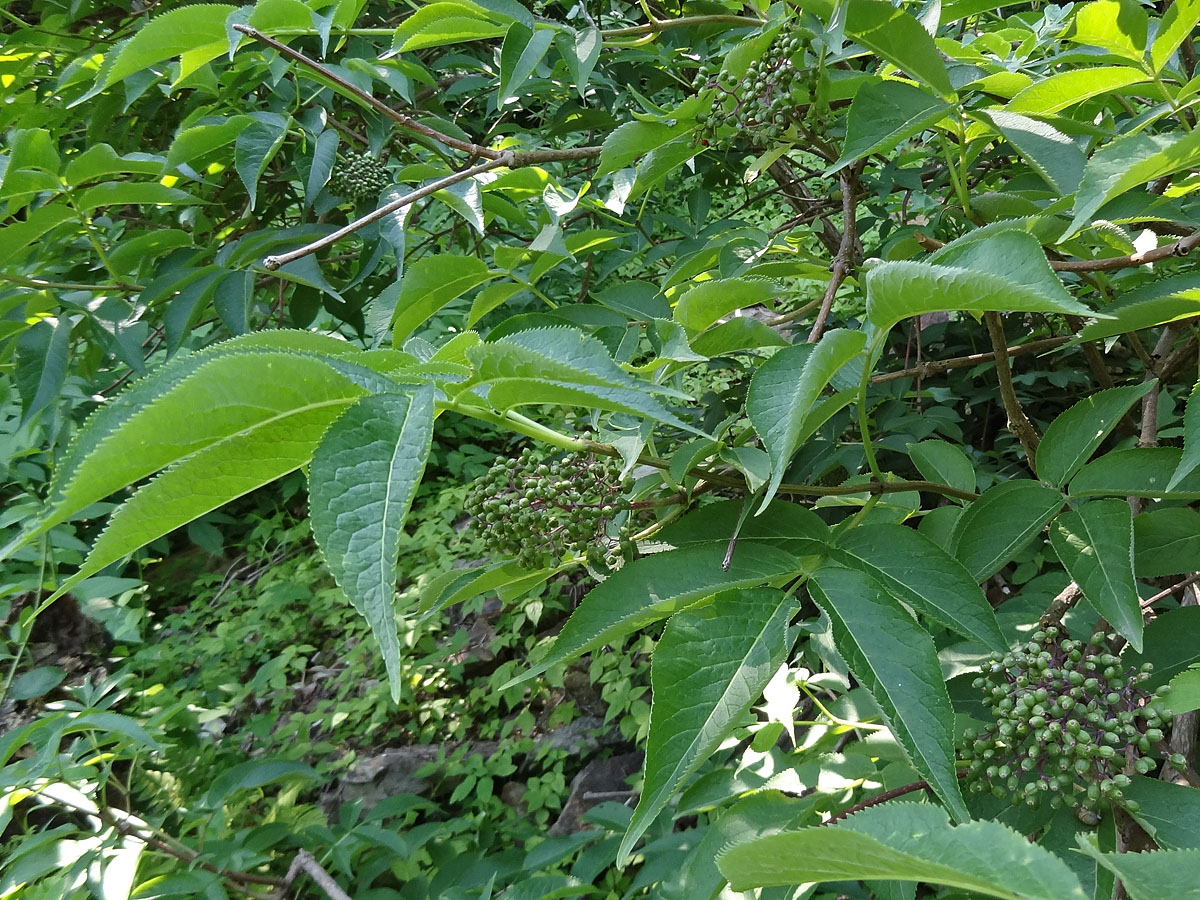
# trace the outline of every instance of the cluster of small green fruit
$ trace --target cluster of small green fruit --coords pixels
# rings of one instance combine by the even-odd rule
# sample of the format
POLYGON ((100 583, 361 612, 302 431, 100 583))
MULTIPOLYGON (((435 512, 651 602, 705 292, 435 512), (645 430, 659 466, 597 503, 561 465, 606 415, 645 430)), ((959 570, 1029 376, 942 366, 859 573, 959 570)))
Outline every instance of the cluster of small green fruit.
POLYGON ((394 181, 390 171, 367 151, 360 154, 349 153, 335 166, 329 181, 330 192, 356 202, 366 199, 376 200, 381 192, 392 185, 394 181))
POLYGON ((716 141, 719 127, 725 124, 735 124, 738 132, 760 145, 781 138, 788 129, 794 109, 799 103, 807 102, 812 89, 807 77, 810 73, 802 66, 805 41, 791 25, 786 25, 776 36, 762 58, 751 63, 742 79, 723 67, 714 75, 708 66, 700 66, 693 84, 697 90, 716 88, 711 109, 700 116, 701 136, 706 141, 716 141))
MULTIPOLYGON (((1125 767, 1144 775, 1160 765, 1151 754, 1164 737, 1163 730, 1171 716, 1142 685, 1149 679, 1153 666, 1147 662, 1140 670, 1126 669, 1105 644, 1116 636, 1097 632, 1086 642, 1066 639, 1055 626, 1034 633, 1030 642, 1006 655, 995 655, 972 685, 982 693, 997 721, 980 732, 968 728, 962 757, 970 764, 964 778, 972 791, 991 790, 996 796, 1037 807, 1044 798, 1053 808, 1064 804, 1075 808, 1081 821, 1097 822, 1101 803, 1118 803, 1133 813, 1138 804, 1124 798, 1123 791, 1130 783, 1125 767)), ((1172 765, 1184 762, 1171 756, 1172 765)))
POLYGON ((472 484, 464 505, 488 550, 514 558, 525 568, 536 569, 556 564, 566 554, 584 555, 593 566, 607 571, 605 550, 617 546, 625 553, 629 549, 619 529, 609 528, 614 519, 631 507, 624 495, 632 486, 631 480, 621 480, 619 462, 583 454, 571 454, 552 460, 542 460, 528 447, 515 459, 502 458, 472 484))

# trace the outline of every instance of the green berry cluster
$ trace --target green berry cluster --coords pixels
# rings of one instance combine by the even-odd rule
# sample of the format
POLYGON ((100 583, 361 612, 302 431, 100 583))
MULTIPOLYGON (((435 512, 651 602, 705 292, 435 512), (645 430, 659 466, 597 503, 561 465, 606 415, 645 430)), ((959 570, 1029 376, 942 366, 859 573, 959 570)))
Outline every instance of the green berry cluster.
POLYGON ((464 505, 488 550, 515 558, 522 567, 534 569, 557 563, 565 554, 583 554, 597 569, 606 570, 605 550, 618 546, 623 554, 630 550, 628 539, 610 527, 614 519, 631 508, 623 494, 633 487, 631 480, 621 480, 618 461, 575 453, 551 460, 541 460, 531 449, 525 448, 517 459, 499 458, 487 473, 473 482, 464 505))
POLYGON ((329 181, 330 192, 356 202, 366 199, 376 200, 381 192, 392 185, 394 181, 390 171, 380 162, 368 152, 358 154, 349 154, 335 166, 329 181))
POLYGON ((790 23, 778 33, 763 56, 750 64, 743 78, 722 67, 715 75, 707 65, 699 68, 693 84, 697 90, 716 89, 711 108, 700 116, 701 136, 704 141, 716 140, 718 128, 725 124, 735 124, 738 132, 760 146, 781 138, 789 127, 795 107, 811 96, 813 85, 808 82, 812 72, 803 65, 806 42, 790 23))
POLYGON ((1160 765, 1152 755, 1171 716, 1142 685, 1150 676, 1153 666, 1147 662, 1140 670, 1126 669, 1105 644, 1116 636, 1097 632, 1086 642, 1066 639, 1055 626, 1034 633, 1030 642, 1007 654, 994 656, 973 684, 983 695, 997 721, 980 732, 968 728, 962 756, 970 765, 964 778, 972 791, 986 791, 1036 807, 1045 799, 1053 807, 1071 805, 1082 822, 1097 823, 1101 803, 1118 803, 1133 813, 1138 805, 1122 796, 1130 782, 1127 769, 1145 775, 1160 765))

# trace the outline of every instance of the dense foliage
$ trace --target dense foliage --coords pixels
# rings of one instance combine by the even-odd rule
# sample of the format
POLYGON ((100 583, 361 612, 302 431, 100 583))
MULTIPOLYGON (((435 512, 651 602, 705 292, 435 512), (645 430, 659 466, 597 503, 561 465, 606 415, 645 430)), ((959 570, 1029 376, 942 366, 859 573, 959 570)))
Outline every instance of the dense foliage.
POLYGON ((1200 156, 1195 0, 1000 6, 981 0, 693 0, 684 3, 306 0, 174 6, 0 1, 0 150, 1 617, 9 628, 0 759, 1 896, 117 898, 291 892, 356 898, 654 896, 1120 898, 1196 897, 1200 878, 1196 711, 1200 706, 1200 399, 1196 399, 1200 156), (400 791, 367 810, 361 800, 318 805, 315 787, 372 747, 441 743, 432 801, 400 791), (554 824, 579 761, 547 739, 592 705, 604 720, 591 752, 645 751, 633 788, 580 794, 592 808, 585 831, 554 824), (83 622, 102 626, 109 645, 85 676, 39 648, 54 629, 83 622), (236 548, 236 577, 220 577, 212 560, 236 548))

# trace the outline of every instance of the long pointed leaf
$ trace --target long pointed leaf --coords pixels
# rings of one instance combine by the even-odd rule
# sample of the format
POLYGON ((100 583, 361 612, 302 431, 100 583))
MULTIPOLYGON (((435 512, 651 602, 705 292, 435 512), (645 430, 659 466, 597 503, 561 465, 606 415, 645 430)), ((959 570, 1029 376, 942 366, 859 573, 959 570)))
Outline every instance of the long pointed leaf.
POLYGON ((955 818, 961 822, 970 819, 957 780, 954 754, 953 711, 943 679, 932 639, 895 600, 886 595, 876 582, 862 572, 829 565, 819 568, 810 581, 810 594, 832 620, 834 643, 857 680, 871 693, 897 740, 916 770, 924 777, 955 818))
POLYGON ((1083 399, 1057 417, 1048 427, 1036 453, 1036 471, 1041 480, 1055 487, 1061 487, 1082 467, 1133 404, 1150 390, 1156 382, 1152 380, 1138 384, 1101 391, 1083 399))
POLYGON ((787 655, 786 632, 794 601, 777 590, 759 589, 720 593, 709 606, 675 615, 668 623, 654 653, 651 672, 653 699, 646 754, 645 779, 641 797, 616 856, 622 861, 685 780, 703 764, 756 701, 787 655))
POLYGON ((433 388, 426 386, 409 395, 387 394, 363 398, 333 424, 316 451, 310 469, 310 496, 313 533, 333 574, 357 610, 366 618, 382 650, 394 702, 399 700, 401 691, 400 650, 394 614, 398 551, 403 522, 424 471, 431 444, 434 416, 433 388))

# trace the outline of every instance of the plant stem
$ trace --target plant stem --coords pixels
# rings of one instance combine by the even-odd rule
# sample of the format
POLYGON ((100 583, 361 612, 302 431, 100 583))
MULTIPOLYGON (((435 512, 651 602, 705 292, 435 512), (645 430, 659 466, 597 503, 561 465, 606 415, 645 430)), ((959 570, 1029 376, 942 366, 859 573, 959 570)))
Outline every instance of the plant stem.
POLYGON ((985 321, 992 342, 998 381, 1008 419, 1009 428, 1018 439, 1026 455, 1028 464, 1031 470, 1035 470, 1035 459, 1039 438, 1036 430, 1024 412, 1016 395, 1007 353, 1007 347, 1003 324, 999 313, 992 311, 984 312, 985 321))

